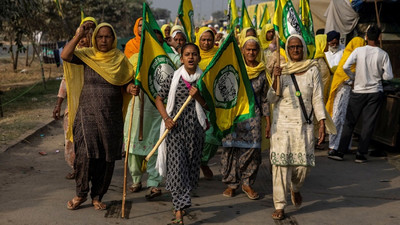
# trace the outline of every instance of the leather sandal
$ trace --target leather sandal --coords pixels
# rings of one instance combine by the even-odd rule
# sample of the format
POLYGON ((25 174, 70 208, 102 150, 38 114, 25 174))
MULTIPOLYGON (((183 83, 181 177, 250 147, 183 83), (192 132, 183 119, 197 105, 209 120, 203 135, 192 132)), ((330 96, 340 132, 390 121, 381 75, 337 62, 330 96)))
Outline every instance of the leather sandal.
POLYGON ((149 192, 146 196, 145 194, 145 198, 148 200, 149 200, 162 195, 162 193, 161 189, 160 189, 156 187, 150 187, 149 192))
POLYGON ((274 211, 272 215, 271 215, 274 220, 283 220, 285 217, 284 210, 282 209, 278 209, 274 211))
POLYGON ((223 196, 228 197, 233 197, 235 194, 235 189, 229 187, 223 192, 223 196))
POLYGON ((129 188, 130 192, 137 192, 141 191, 142 187, 142 184, 140 183, 136 184, 132 184, 129 188))
POLYGON ((250 186, 246 185, 242 185, 242 191, 247 195, 249 199, 254 200, 260 199, 258 198, 260 197, 258 193, 253 190, 250 186))
POLYGON ((104 203, 98 200, 92 200, 92 204, 96 210, 105 210, 107 207, 108 206, 104 203))
POLYGON ((67 202, 67 208, 70 210, 75 210, 79 208, 81 204, 85 202, 87 199, 87 197, 79 197, 77 196, 75 197, 71 200, 67 202))

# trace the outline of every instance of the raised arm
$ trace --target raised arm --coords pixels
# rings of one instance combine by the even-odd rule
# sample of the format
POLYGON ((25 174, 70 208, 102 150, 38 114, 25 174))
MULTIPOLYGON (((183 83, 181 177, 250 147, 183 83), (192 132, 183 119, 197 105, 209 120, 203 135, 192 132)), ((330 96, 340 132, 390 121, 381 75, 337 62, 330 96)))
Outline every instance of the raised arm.
POLYGON ((86 36, 89 31, 89 28, 86 29, 85 25, 83 23, 77 30, 75 35, 72 39, 72 40, 67 43, 64 48, 61 54, 61 58, 65 61, 67 62, 71 62, 73 57, 73 54, 77 45, 82 37, 86 36))

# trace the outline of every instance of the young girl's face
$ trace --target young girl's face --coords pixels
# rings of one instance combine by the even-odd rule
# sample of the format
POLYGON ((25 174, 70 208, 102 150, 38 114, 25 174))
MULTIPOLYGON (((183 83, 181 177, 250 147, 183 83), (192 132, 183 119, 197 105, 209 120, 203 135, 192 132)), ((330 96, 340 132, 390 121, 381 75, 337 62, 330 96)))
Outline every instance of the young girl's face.
POLYGON ((185 69, 188 71, 195 71, 199 62, 200 62, 200 57, 199 53, 195 47, 193 46, 187 46, 182 53, 181 58, 181 63, 184 64, 185 69))

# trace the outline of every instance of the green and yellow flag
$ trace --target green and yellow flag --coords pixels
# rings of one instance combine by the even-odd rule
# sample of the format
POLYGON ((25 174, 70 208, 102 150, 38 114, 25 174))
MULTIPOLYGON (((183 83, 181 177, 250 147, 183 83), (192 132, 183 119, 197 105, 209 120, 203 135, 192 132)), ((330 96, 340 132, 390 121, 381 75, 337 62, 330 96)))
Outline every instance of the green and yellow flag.
MULTIPOLYGON (((146 3, 145 1, 143 4, 143 18, 145 18, 144 20, 146 21, 152 30, 154 30, 155 29, 160 31, 161 33, 161 30, 150 8, 146 3)), ((165 42, 164 41, 163 46, 164 50, 168 53, 173 53, 173 51, 169 45, 165 42)))
POLYGON ((174 63, 170 59, 165 51, 158 41, 156 35, 153 30, 150 24, 143 20, 141 41, 136 74, 135 81, 136 85, 139 85, 143 91, 147 94, 152 103, 155 105, 155 99, 160 88, 165 79, 170 76, 172 77, 175 70, 176 69, 174 63))
POLYGON ((271 18, 268 10, 268 6, 269 5, 265 4, 263 14, 259 25, 259 29, 263 29, 261 28, 266 24, 271 23, 271 18))
POLYGON ((228 31, 229 30, 235 30, 235 28, 239 21, 237 10, 236 4, 235 0, 229 0, 228 5, 228 14, 230 23, 228 31))
POLYGON ((314 30, 312 14, 310 8, 309 0, 300 0, 299 7, 299 16, 301 19, 302 23, 307 30, 308 30, 310 34, 314 36, 314 30))
POLYGON ((275 11, 273 20, 274 28, 279 34, 280 42, 280 46, 285 50, 285 44, 288 37, 293 34, 297 34, 301 35, 304 39, 307 46, 308 59, 312 59, 315 53, 315 41, 314 36, 310 34, 308 30, 304 27, 300 20, 298 15, 294 8, 293 3, 289 0, 275 0, 275 11))
POLYGON ((210 111, 209 118, 214 130, 214 136, 220 139, 233 131, 236 123, 238 123, 255 116, 255 100, 251 83, 248 77, 243 59, 234 35, 232 30, 202 75, 197 84, 198 89, 209 107, 210 111))
POLYGON ((54 0, 54 1, 56 5, 57 11, 58 9, 59 16, 63 17, 62 8, 61 4, 59 0, 54 0))
POLYGON ((257 16, 258 11, 257 13, 258 8, 258 4, 256 4, 254 11, 253 17, 252 20, 252 25, 253 23, 254 27, 257 27, 257 18, 258 14, 257 16))
POLYGON ((240 23, 240 29, 243 30, 244 28, 253 27, 254 29, 254 26, 251 19, 250 18, 249 14, 248 13, 247 8, 245 4, 245 2, 246 1, 242 0, 242 11, 240 23))
POLYGON ((82 22, 85 17, 84 12, 82 6, 80 7, 81 9, 81 20, 82 22))
POLYGON ((181 0, 180 5, 178 11, 178 15, 184 29, 187 37, 188 37, 188 42, 195 43, 196 39, 195 34, 194 20, 193 19, 194 13, 192 4, 191 0, 181 0))

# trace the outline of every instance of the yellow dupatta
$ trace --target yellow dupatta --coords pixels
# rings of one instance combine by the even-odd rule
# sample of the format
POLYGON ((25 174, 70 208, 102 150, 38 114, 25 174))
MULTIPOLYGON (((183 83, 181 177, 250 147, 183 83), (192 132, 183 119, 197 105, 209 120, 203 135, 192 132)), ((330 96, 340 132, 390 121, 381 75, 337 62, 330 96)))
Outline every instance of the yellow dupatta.
POLYGON ((206 68, 210 63, 213 57, 214 57, 218 50, 218 47, 213 44, 213 48, 212 48, 208 50, 203 50, 200 46, 200 39, 202 35, 206 32, 211 32, 215 39, 215 36, 213 32, 210 28, 206 27, 201 27, 199 30, 199 31, 196 36, 196 40, 195 44, 199 47, 200 51, 201 60, 198 65, 199 65, 200 69, 204 71, 206 68))
MULTIPOLYGON (((163 26, 162 24, 161 31, 162 33, 164 38, 166 38, 166 36, 165 31, 167 27, 171 27, 170 28, 172 27, 168 24, 164 24, 163 26)), ((171 31, 170 34, 171 36, 171 31)))
MULTIPOLYGON (((111 25, 107 23, 101 23, 95 28, 92 38, 93 47, 74 51, 74 55, 75 55, 112 85, 121 86, 126 84, 133 79, 134 72, 132 66, 126 57, 120 50, 116 49, 117 43, 116 33, 111 25), (100 52, 97 47, 96 42, 96 36, 100 28, 105 27, 105 26, 110 27, 114 34, 114 40, 111 51, 105 52, 100 52)), ((79 104, 79 100, 84 82, 84 73, 83 66, 70 63, 64 61, 64 74, 67 84, 68 107, 69 115, 67 137, 69 140, 73 141, 73 135, 72 130, 74 121, 79 104)))
POLYGON ((256 42, 260 48, 258 53, 256 57, 256 60, 260 63, 255 67, 251 67, 249 66, 245 63, 247 73, 250 80, 255 78, 263 71, 265 71, 265 65, 262 61, 258 61, 258 60, 260 57, 261 51, 261 47, 258 39, 252 36, 251 36, 244 38, 243 42, 240 47, 242 48, 242 52, 243 51, 243 47, 247 41, 252 40, 256 42))
MULTIPOLYGON (((358 47, 360 47, 365 45, 365 41, 363 38, 359 37, 354 37, 347 45, 344 51, 341 59, 333 76, 331 87, 327 103, 326 104, 326 108, 330 115, 334 114, 333 113, 333 105, 336 94, 336 91, 341 84, 345 81, 349 79, 349 78, 343 69, 343 66, 352 52, 358 47)), ((354 73, 355 69, 355 65, 351 65, 351 69, 354 73)))
POLYGON ((270 41, 269 42, 266 38, 266 35, 269 30, 273 30, 274 29, 273 24, 265 24, 263 27, 259 36, 259 38, 262 50, 263 49, 267 49, 274 39, 270 41))

